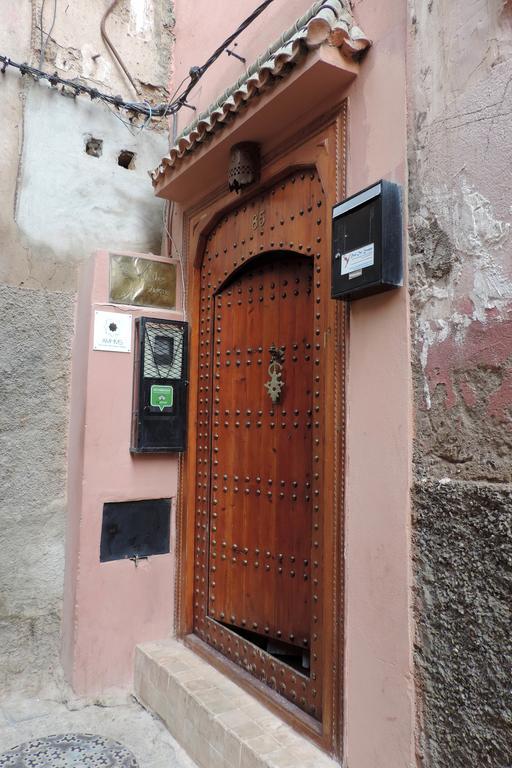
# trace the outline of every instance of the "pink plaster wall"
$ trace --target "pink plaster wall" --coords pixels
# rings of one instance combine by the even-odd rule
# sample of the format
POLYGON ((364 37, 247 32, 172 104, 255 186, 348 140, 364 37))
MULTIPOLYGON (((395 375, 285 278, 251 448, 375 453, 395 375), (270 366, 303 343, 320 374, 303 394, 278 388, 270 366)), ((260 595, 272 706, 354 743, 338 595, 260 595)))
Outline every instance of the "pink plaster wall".
MULTIPOLYGON (((351 304, 348 365, 346 500, 345 519, 345 605, 339 608, 345 613, 344 752, 348 768, 393 768, 414 764, 414 693, 412 679, 412 620, 410 608, 410 491, 412 420, 408 293, 406 288, 351 304)), ((406 39, 407 5, 405 0, 357 0, 353 3, 355 19, 375 43, 360 68, 360 73, 346 93, 349 103, 347 191, 349 195, 383 177, 403 184, 406 211, 406 39)), ((221 3, 214 24, 203 23, 211 14, 211 4, 201 0, 193 5, 179 0, 176 4, 176 44, 174 52, 174 81, 177 85, 192 64, 200 64, 253 7, 253 2, 221 3)), ((247 57, 248 65, 310 6, 309 2, 275 2, 240 40, 236 50, 247 57)), ((188 97, 200 112, 243 72, 243 65, 224 54, 188 97)), ((182 114, 179 128, 185 127, 182 114)))
POLYGON ((135 317, 141 315, 181 319, 181 314, 146 308, 108 305, 108 252, 99 252, 87 266, 81 284, 77 313, 72 376, 72 411, 70 428, 67 547, 64 607, 63 663, 68 678, 78 693, 91 694, 113 687, 128 685, 132 678, 132 661, 135 645, 145 640, 162 638, 172 633, 174 553, 152 557, 136 565, 128 560, 99 563, 99 553, 103 502, 175 497, 177 484, 177 457, 158 455, 133 456, 129 453, 132 403, 133 346, 131 353, 94 351, 92 338, 95 309, 130 313, 135 317))
MULTIPOLYGON (((345 660, 346 752, 349 768, 390 768, 414 763, 414 705, 412 671, 412 618, 410 610, 410 485, 412 418, 408 293, 407 288, 351 304, 347 404, 346 557, 346 656, 345 660)), ((404 196, 404 233, 407 225, 406 106, 406 3, 401 0, 362 0, 354 5, 357 21, 374 43, 350 92, 349 145, 347 184, 349 195, 381 177, 401 183, 404 196)))

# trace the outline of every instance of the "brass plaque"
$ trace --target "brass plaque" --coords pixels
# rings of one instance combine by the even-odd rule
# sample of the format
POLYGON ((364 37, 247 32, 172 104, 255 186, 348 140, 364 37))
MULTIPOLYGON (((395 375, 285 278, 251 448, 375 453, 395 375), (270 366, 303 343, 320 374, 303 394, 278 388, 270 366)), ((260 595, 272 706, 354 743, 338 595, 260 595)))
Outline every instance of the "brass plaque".
POLYGON ((146 258, 125 256, 125 255, 110 254, 110 301, 115 303, 171 309, 176 307, 176 264, 150 260, 146 258))

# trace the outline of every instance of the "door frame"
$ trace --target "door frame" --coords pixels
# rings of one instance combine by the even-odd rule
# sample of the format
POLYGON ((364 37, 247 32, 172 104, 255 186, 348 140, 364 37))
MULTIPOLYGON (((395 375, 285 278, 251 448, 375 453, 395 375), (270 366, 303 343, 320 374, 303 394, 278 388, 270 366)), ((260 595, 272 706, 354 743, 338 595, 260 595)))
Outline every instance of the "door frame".
MULTIPOLYGON (((199 204, 183 213, 183 260, 186 265, 187 311, 191 326, 190 353, 190 380, 188 430, 188 451, 180 457, 176 525, 177 570, 175 584, 175 633, 190 647, 329 753, 341 759, 343 719, 343 651, 344 629, 343 550, 345 442, 345 368, 347 333, 347 311, 344 303, 330 300, 325 309, 328 319, 325 339, 327 360, 326 367, 333 374, 326 386, 325 411, 336 415, 332 444, 326 447, 324 474, 332 500, 330 517, 324 525, 324 631, 331 652, 324 653, 323 679, 325 686, 322 721, 318 722, 219 653, 193 634, 196 467, 196 448, 198 377, 195 373, 198 369, 200 282, 201 262, 207 236, 220 218, 295 171, 315 169, 321 179, 328 216, 332 206, 345 195, 346 122, 347 114, 345 101, 268 155, 263 151, 260 181, 238 196, 227 192, 225 183, 199 204)), ((330 276, 331 229, 328 224, 322 266, 330 276)))

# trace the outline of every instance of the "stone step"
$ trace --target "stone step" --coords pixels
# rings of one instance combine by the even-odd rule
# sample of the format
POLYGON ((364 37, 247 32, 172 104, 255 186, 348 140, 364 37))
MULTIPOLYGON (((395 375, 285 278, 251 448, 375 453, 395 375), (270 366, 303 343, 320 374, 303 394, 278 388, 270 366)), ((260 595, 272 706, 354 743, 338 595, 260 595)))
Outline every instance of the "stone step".
POLYGON ((339 768, 338 764, 211 665, 175 639, 140 645, 136 650, 135 667, 135 695, 141 703, 160 717, 176 740, 201 768, 317 768, 339 768))

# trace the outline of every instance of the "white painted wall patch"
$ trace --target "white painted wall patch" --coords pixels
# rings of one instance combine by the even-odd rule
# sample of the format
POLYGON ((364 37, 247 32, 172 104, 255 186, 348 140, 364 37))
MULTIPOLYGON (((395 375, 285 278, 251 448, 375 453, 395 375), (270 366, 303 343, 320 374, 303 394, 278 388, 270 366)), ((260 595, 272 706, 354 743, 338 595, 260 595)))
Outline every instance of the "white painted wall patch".
POLYGON ((143 35, 151 30, 153 25, 152 20, 153 8, 150 0, 130 0, 130 30, 132 34, 139 35, 143 35))

